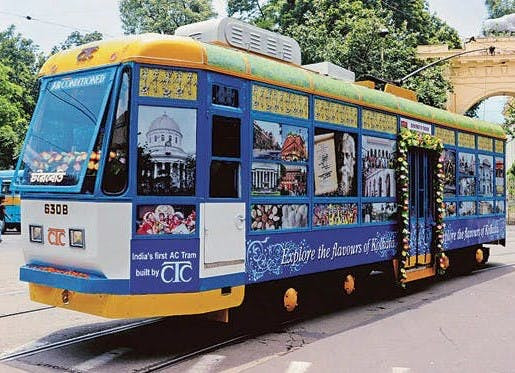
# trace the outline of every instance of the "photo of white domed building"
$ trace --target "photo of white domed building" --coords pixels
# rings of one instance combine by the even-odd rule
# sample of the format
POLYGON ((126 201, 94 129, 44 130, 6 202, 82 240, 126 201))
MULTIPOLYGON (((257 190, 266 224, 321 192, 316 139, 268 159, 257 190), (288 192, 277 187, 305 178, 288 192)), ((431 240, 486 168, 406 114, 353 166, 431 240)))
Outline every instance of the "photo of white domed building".
POLYGON ((138 116, 138 188, 141 194, 174 195, 189 195, 194 193, 195 173, 196 112, 194 109, 186 109, 143 106, 139 108, 138 116))

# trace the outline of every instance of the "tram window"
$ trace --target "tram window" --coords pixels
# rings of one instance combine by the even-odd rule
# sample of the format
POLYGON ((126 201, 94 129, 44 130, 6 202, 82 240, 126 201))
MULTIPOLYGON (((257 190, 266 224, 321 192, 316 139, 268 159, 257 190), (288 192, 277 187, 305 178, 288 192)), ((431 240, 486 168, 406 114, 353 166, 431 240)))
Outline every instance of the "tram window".
POLYGON ((127 188, 128 174, 128 167, 127 163, 128 159, 128 141, 129 119, 129 85, 130 79, 129 72, 125 71, 123 74, 116 112, 116 116, 111 133, 110 143, 108 149, 106 163, 103 178, 103 182, 102 186, 103 190, 106 194, 118 194, 123 192, 127 188))
MULTIPOLYGON (((88 162, 86 174, 82 185, 81 192, 82 193, 90 194, 94 192, 96 178, 98 171, 100 161, 101 157, 101 149, 104 136, 105 126, 107 115, 107 109, 103 116, 102 123, 98 133, 97 138, 88 162)), ((109 104, 105 107, 109 107, 109 104)))
POLYGON ((210 197, 221 198, 239 198, 239 162, 221 161, 213 160, 210 169, 210 197))
POLYGON ((212 152, 213 156, 228 157, 240 157, 240 119, 220 116, 213 116, 212 137, 212 152))
POLYGON ((233 107, 239 107, 239 93, 237 89, 216 84, 213 84, 212 89, 212 103, 214 104, 233 107))

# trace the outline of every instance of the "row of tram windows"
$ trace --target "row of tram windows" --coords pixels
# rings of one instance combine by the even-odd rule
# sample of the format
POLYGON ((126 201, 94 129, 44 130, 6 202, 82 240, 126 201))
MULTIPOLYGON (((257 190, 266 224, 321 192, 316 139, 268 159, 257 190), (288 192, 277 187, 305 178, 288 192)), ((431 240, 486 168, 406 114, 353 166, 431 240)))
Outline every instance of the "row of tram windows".
MULTIPOLYGON (((353 107, 354 123, 350 125, 315 119, 314 126, 309 120, 306 109, 294 102, 295 95, 308 102, 306 96, 257 85, 252 85, 251 123, 244 122, 243 107, 245 101, 240 98, 239 87, 227 87, 222 84, 212 84, 212 107, 217 107, 216 115, 208 115, 208 122, 198 117, 197 108, 172 106, 163 100, 157 105, 137 101, 137 194, 141 196, 167 196, 190 197, 198 195, 197 187, 201 185, 209 198, 224 200, 240 200, 249 195, 249 229, 255 232, 344 226, 359 224, 395 222, 397 213, 395 169, 397 116, 382 114, 381 122, 389 130, 383 131, 362 125, 363 131, 359 131, 357 107, 353 107), (199 143, 199 127, 204 133, 199 143), (199 159, 208 165, 197 165, 199 159), (206 169, 207 173, 200 174, 200 169, 206 169), (197 149, 197 144, 202 144, 202 149, 197 149)), ((447 216, 475 215, 486 209, 488 214, 499 213, 503 210, 504 181, 497 181, 505 173, 502 155, 489 154, 479 155, 472 149, 474 164, 460 148, 452 147, 445 150, 447 216), (488 176, 486 168, 478 167, 479 162, 495 167, 498 177, 488 176), (477 205, 475 210, 468 208, 471 203, 477 205), (450 213, 454 202, 455 214, 450 213)), ((176 201, 173 205, 138 205, 136 230, 140 234, 173 233, 195 234, 196 204, 176 201), (155 225, 165 227, 155 230, 155 225)), ((191 95, 180 99, 197 100, 197 95, 192 88, 197 79, 189 73, 183 73, 178 91, 191 95), (192 85, 184 86, 189 81, 192 85)), ((147 88, 145 81, 141 83, 139 95, 163 99, 159 92, 175 92, 150 85, 165 80, 153 79, 147 88)), ((352 106, 331 102, 342 113, 352 106)), ((180 72, 162 70, 171 76, 180 72)), ((140 79, 146 79, 142 72, 140 79)), ((151 73, 160 75, 162 71, 151 73)))
MULTIPOLYGON (((505 161, 503 153, 503 143, 497 140, 487 139, 486 141, 487 146, 475 148, 473 143, 467 148, 458 148, 453 144, 446 144, 443 155, 445 217, 449 218, 479 215, 504 214, 506 206, 505 197, 505 161)), ((486 138, 477 135, 478 141, 486 138)))

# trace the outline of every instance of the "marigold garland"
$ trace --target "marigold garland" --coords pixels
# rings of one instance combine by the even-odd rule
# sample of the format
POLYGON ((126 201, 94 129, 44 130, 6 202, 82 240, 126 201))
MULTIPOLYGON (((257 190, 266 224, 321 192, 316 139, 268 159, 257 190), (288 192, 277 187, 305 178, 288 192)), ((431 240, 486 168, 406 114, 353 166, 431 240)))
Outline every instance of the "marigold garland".
POLYGON ((436 209, 435 224, 433 228, 431 251, 435 256, 435 260, 438 265, 438 274, 445 274, 444 264, 448 260, 443 250, 444 226, 443 220, 445 205, 443 201, 444 176, 443 167, 443 146, 442 142, 439 138, 426 134, 421 134, 402 127, 399 136, 398 147, 397 170, 397 191, 398 197, 399 231, 400 235, 398 255, 399 262, 398 271, 398 279, 400 286, 404 288, 407 277, 406 269, 409 256, 410 244, 409 217, 409 176, 408 151, 410 147, 417 147, 427 149, 433 151, 433 157, 436 161, 436 166, 434 169, 434 193, 436 204, 436 209))

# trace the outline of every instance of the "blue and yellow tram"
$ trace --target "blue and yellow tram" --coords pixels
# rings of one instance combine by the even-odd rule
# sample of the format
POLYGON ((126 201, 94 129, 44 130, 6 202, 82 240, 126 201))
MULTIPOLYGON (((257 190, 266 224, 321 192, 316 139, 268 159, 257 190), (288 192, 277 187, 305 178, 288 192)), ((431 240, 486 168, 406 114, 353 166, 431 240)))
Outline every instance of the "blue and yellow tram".
POLYGON ((11 189, 11 180, 14 174, 14 170, 0 170, 0 198, 3 198, 3 203, 5 207, 5 211, 7 215, 5 220, 5 224, 3 224, 3 230, 14 228, 20 231, 21 227, 21 223, 20 202, 20 195, 16 192, 11 189))
MULTIPOLYGON (((301 67, 295 60, 295 41, 258 29, 246 34, 247 26, 230 19, 215 24, 219 33, 186 29, 188 37, 148 34, 89 44, 54 55, 42 66, 40 95, 17 168, 16 188, 22 191, 22 216, 26 263, 21 269, 20 278, 29 283, 32 300, 97 315, 116 318, 225 312, 243 303, 246 290, 270 281, 295 287, 296 279, 329 272, 338 274, 344 292, 351 293, 356 285, 356 275, 379 269, 390 271, 401 285, 440 273, 448 266, 486 262, 488 251, 482 244, 505 242, 505 135, 500 126, 423 105, 406 98, 329 77, 301 67), (228 41, 212 40, 215 34, 233 37, 228 41)), ((288 310, 295 309, 297 293, 286 287, 284 301, 288 310)))

